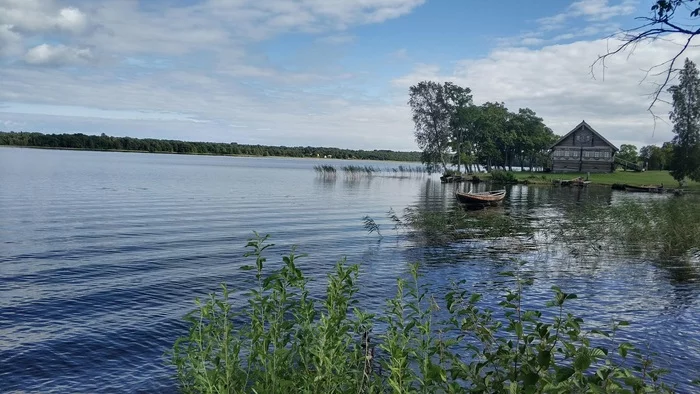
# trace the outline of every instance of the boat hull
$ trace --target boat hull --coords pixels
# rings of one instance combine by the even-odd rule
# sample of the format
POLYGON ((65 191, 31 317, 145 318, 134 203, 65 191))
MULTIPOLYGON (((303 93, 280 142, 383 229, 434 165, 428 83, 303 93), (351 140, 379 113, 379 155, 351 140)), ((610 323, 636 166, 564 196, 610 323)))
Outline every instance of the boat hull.
POLYGON ((625 190, 628 192, 636 192, 657 193, 662 193, 665 191, 663 187, 664 186, 637 186, 625 185, 625 190))
POLYGON ((496 206, 500 204, 503 200, 505 196, 505 190, 501 190, 499 191, 480 193, 463 193, 457 192, 456 197, 459 202, 466 205, 479 206, 496 206))

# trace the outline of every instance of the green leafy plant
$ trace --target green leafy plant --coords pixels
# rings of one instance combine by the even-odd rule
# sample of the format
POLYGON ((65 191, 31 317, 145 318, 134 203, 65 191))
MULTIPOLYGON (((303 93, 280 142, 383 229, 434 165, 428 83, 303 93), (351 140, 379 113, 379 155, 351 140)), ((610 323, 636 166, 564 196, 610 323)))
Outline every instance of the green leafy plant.
POLYGON ((361 310, 357 305, 359 267, 339 262, 327 281, 325 296, 316 302, 307 289, 308 280, 295 263, 301 256, 293 252, 283 257, 281 268, 270 271, 263 253, 269 246, 268 237, 256 235, 247 245, 256 264, 242 268, 254 276, 257 286, 246 293, 247 304, 234 313, 229 288, 223 284, 221 292, 196 302, 197 308, 185 317, 190 327, 187 334, 177 340, 171 353, 181 391, 188 393, 277 393, 282 392, 317 393, 619 393, 672 392, 659 380, 664 371, 654 367, 652 360, 628 343, 617 341, 615 333, 628 322, 616 321, 609 331, 585 330, 583 320, 567 312, 564 306, 578 297, 553 286, 553 299, 547 303, 548 313, 523 308, 523 290, 533 282, 523 271, 523 263, 516 264, 517 270, 501 274, 510 284, 496 310, 482 306, 481 295, 467 290, 465 282, 456 282, 443 298, 432 295, 421 279, 419 265, 411 265, 409 277, 397 279, 397 295, 388 301, 385 311, 376 317, 361 310))
POLYGON ((518 181, 516 177, 512 172, 501 170, 493 170, 489 173, 492 181, 499 183, 517 183, 518 181))

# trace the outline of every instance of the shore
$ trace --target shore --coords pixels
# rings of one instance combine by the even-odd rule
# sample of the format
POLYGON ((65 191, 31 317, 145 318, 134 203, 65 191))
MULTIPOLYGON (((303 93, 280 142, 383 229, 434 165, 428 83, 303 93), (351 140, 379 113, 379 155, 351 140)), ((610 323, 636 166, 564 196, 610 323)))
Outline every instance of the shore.
MULTIPOLYGON (((591 173, 587 180, 591 181, 591 185, 600 185, 611 186, 614 184, 625 184, 634 186, 651 185, 663 185, 668 188, 679 188, 678 182, 672 177, 668 171, 647 171, 643 172, 623 171, 617 171, 612 173, 591 173)), ((582 177, 586 180, 587 174, 575 173, 552 173, 530 172, 511 172, 519 182, 533 184, 552 184, 552 181, 559 179, 567 180, 582 177)), ((688 181, 682 189, 700 190, 700 183, 692 181, 688 181)), ((489 174, 478 174, 484 179, 489 179, 489 174)))
POLYGON ((283 158, 306 159, 329 160, 358 161, 371 161, 386 162, 409 163, 422 163, 419 161, 410 161, 390 160, 355 158, 329 158, 309 156, 275 155, 261 155, 239 154, 225 154, 207 153, 185 152, 161 151, 134 150, 120 149, 103 149, 60 147, 27 146, 17 145, 0 145, 0 148, 38 149, 43 150, 87 151, 94 152, 108 152, 131 153, 174 155, 207 156, 234 157, 259 158, 283 158))

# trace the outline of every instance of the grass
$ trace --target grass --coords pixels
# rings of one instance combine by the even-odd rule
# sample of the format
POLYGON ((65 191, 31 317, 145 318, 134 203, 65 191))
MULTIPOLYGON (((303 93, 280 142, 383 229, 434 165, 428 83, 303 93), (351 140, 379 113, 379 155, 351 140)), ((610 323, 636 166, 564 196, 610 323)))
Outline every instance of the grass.
POLYGON ((465 282, 453 283, 450 291, 443 295, 431 294, 419 274, 417 265, 411 266, 411 277, 398 279, 396 296, 387 300, 383 313, 372 315, 362 311, 355 296, 359 288, 359 268, 341 261, 329 276, 325 295, 319 299, 312 297, 307 287, 309 281, 295 263, 301 256, 291 253, 283 258, 282 269, 268 269, 264 252, 271 244, 257 235, 247 243, 256 265, 243 267, 259 285, 242 295, 247 301, 241 311, 234 311, 227 286, 196 303, 197 308, 187 315, 188 333, 177 340, 171 353, 181 391, 187 393, 413 393, 615 393, 672 392, 658 380, 664 371, 654 367, 652 360, 614 334, 628 322, 615 320, 608 330, 586 330, 584 321, 566 311, 566 306, 578 297, 553 286, 552 299, 542 306, 550 311, 526 310, 523 306, 523 289, 533 282, 521 276, 522 262, 514 271, 502 272, 503 282, 511 284, 495 310, 484 307, 480 294, 466 290, 465 282))
MULTIPOLYGON (((674 180, 668 171, 647 171, 643 172, 623 171, 617 171, 612 173, 591 173, 589 179, 593 184, 604 185, 622 184, 635 185, 658 185, 662 184, 666 187, 670 188, 674 188, 678 187, 678 182, 674 180)), ((540 184, 551 184, 552 181, 558 179, 573 179, 581 176, 585 178, 588 174, 574 173, 541 173, 519 172, 511 172, 518 181, 528 181, 528 183, 540 184)), ((689 181, 684 188, 700 190, 700 183, 689 181)))

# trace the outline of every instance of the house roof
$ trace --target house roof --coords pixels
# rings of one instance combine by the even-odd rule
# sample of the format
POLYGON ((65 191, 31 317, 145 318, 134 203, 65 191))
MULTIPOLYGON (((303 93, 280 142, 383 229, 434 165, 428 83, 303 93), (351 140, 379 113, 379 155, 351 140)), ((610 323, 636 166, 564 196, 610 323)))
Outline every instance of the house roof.
POLYGON ((574 128, 552 145, 549 149, 552 149, 563 141, 569 136, 581 127, 584 126, 586 127, 593 133, 611 147, 612 147, 615 152, 620 150, 594 129, 584 120, 576 126, 574 128))

